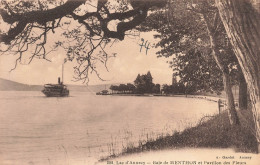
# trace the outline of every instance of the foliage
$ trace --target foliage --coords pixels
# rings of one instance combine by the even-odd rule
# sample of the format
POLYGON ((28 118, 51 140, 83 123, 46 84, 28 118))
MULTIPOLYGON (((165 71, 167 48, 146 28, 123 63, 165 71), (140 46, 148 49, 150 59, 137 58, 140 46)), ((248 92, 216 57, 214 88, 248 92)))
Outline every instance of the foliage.
MULTIPOLYGON (((204 12, 209 19, 214 20, 217 11, 213 4, 209 4, 199 0, 192 4, 190 1, 172 0, 167 4, 167 9, 162 11, 153 12, 142 25, 140 29, 146 31, 155 30, 160 33, 153 37, 161 39, 156 46, 161 48, 161 50, 157 52, 158 57, 171 58, 169 63, 176 75, 180 78, 180 82, 186 85, 192 91, 199 91, 214 92, 218 93, 223 90, 222 76, 222 72, 217 65, 211 53, 212 51, 210 47, 208 35, 205 22, 202 18, 201 13, 197 12, 199 10, 204 12)), ((217 27, 215 29, 217 41, 217 47, 222 57, 222 62, 227 68, 229 75, 231 75, 234 83, 237 78, 237 60, 234 54, 227 38, 226 33, 222 24, 218 19, 217 27)))
POLYGON ((196 91, 194 89, 196 88, 188 86, 185 86, 182 82, 178 82, 178 83, 171 85, 164 84, 162 88, 162 92, 165 94, 192 94, 196 91))
POLYGON ((135 93, 136 94, 153 93, 160 93, 160 84, 154 84, 152 81, 153 79, 151 74, 149 70, 147 73, 147 74, 142 75, 138 74, 136 79, 134 82, 134 84, 129 83, 125 84, 120 84, 119 86, 115 85, 111 85, 110 88, 111 91, 112 89, 112 93, 126 93, 131 94, 135 93))
POLYGON ((154 93, 158 94, 162 91, 161 90, 160 88, 161 88, 160 84, 155 84, 152 89, 152 93, 154 93))
POLYGON ((116 93, 114 92, 119 93, 134 93, 135 89, 135 86, 133 84, 129 83, 125 84, 120 84, 119 86, 115 85, 111 85, 110 88, 111 91, 112 89, 112 93, 116 93))
POLYGON ((154 90, 158 92, 158 84, 156 88, 155 85, 152 81, 153 79, 151 74, 149 70, 147 73, 148 74, 140 75, 139 73, 135 81, 134 82, 134 83, 136 87, 136 93, 142 94, 145 93, 154 93, 154 91, 152 90, 154 90))

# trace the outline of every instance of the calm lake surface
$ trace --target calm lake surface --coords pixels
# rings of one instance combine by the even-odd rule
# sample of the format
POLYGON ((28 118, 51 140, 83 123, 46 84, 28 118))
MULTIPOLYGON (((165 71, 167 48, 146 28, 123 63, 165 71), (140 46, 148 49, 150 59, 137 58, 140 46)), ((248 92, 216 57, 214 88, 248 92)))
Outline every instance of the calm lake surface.
POLYGON ((75 93, 71 92, 71 97, 61 98, 47 98, 40 92, 6 92, 0 91, 0 165, 74 165, 93 164, 99 159, 110 154, 115 154, 121 152, 125 147, 136 145, 140 143, 173 133, 175 131, 180 131, 188 127, 196 125, 200 118, 203 116, 217 113, 217 103, 199 99, 180 97, 145 97, 123 96, 99 96, 89 93, 77 92, 75 93))

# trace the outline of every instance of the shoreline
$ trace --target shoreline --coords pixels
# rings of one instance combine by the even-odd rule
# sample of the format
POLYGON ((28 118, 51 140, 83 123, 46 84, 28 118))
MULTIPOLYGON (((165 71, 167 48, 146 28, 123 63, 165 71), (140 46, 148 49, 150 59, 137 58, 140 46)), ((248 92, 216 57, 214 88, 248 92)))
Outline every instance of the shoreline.
POLYGON ((222 101, 227 100, 224 98, 219 96, 215 96, 199 95, 191 95, 177 94, 173 95, 175 94, 169 94, 165 95, 159 94, 98 94, 100 95, 107 96, 105 95, 114 96, 130 96, 147 97, 182 97, 191 98, 204 99, 208 101, 218 102, 219 98, 222 101))
MULTIPOLYGON (((241 126, 232 127, 229 123, 228 114, 227 112, 222 112, 224 113, 217 114, 206 120, 198 123, 196 126, 184 129, 183 131, 173 133, 173 134, 150 141, 148 141, 135 147, 129 147, 117 155, 111 155, 106 157, 100 158, 99 162, 101 163, 104 162, 134 155, 135 158, 141 157, 144 153, 161 151, 170 150, 171 153, 180 151, 178 150, 188 149, 192 150, 196 149, 203 149, 216 150, 214 149, 222 150, 233 149, 234 153, 253 154, 257 154, 257 142, 253 133, 251 132, 250 127, 245 121, 241 120, 241 126)), ((244 112, 240 112, 238 116, 248 116, 249 111, 244 112)))

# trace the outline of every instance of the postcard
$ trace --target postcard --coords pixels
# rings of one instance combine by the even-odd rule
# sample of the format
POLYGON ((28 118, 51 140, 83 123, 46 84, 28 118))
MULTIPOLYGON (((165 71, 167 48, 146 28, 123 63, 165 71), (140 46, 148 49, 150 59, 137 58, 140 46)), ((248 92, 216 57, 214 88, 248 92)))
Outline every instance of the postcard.
POLYGON ((115 165, 258 165, 260 161, 260 128, 259 124, 260 108, 260 56, 259 5, 258 1, 240 0, 192 0, 188 1, 178 0, 49 0, 1 0, 0 5, 0 165, 90 165, 94 164, 115 165))

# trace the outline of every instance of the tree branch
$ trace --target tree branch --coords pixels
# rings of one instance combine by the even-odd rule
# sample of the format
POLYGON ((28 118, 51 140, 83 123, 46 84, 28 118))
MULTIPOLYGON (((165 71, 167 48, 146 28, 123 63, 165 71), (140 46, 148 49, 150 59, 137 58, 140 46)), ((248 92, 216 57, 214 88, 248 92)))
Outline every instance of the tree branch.
POLYGON ((56 7, 52 9, 41 11, 33 11, 20 14, 15 13, 8 14, 8 12, 2 9, 0 9, 0 14, 2 17, 4 22, 11 24, 18 22, 17 26, 9 30, 8 34, 1 34, 0 37, 0 42, 4 42, 4 43, 8 44, 19 34, 23 31, 27 23, 34 23, 45 24, 46 22, 53 21, 56 19, 61 18, 68 14, 72 13, 72 12, 86 1, 87 0, 79 0, 75 1, 71 0, 68 0, 67 2, 60 6, 56 7))

